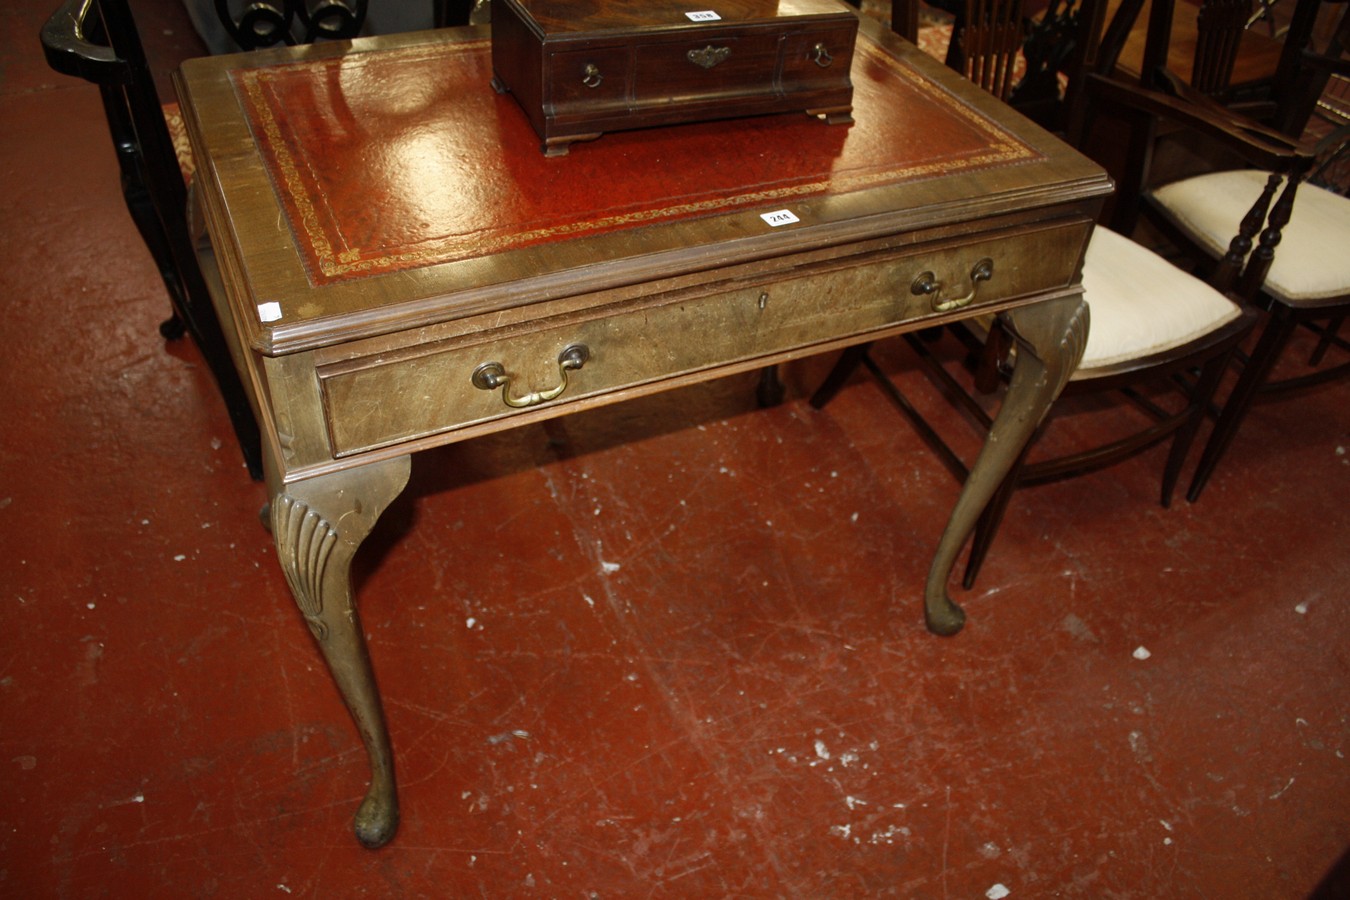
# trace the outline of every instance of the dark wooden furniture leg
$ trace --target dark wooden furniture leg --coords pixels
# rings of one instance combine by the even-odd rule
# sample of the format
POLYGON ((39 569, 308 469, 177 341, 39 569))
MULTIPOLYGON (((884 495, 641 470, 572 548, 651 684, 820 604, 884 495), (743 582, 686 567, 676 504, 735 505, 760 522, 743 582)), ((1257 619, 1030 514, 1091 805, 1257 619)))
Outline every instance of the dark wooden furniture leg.
POLYGON ((1222 409, 1194 471, 1187 495, 1188 502, 1196 502, 1232 441, 1241 423, 1297 326, 1291 307, 1281 304, 1275 304, 1258 341, 1222 409))
POLYGON ((756 396, 758 404, 761 408, 773 408, 781 403, 785 393, 785 389, 777 366, 768 366, 760 370, 760 376, 756 390, 756 396))
POLYGON ((947 586, 954 564, 981 516, 1081 359, 1088 333, 1088 308, 1080 297, 1067 297, 1014 310, 1005 314, 1020 344, 1018 358, 1006 396, 961 493, 940 541, 929 573, 925 595, 925 617, 928 628, 938 635, 956 634, 964 625, 965 613, 948 595, 947 586))
POLYGON ((350 569, 355 553, 382 513, 408 483, 411 457, 404 456, 281 486, 269 471, 271 525, 278 557, 295 600, 322 653, 368 753, 371 769, 371 785, 355 816, 355 835, 364 846, 381 847, 395 835, 399 814, 391 746, 352 591, 350 569))

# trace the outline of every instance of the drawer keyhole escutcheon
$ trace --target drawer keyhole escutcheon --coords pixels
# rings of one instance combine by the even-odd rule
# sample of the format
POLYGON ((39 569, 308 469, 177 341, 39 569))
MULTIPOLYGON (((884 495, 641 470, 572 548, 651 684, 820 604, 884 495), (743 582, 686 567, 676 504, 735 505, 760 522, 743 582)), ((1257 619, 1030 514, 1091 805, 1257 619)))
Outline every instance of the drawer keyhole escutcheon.
POLYGON ((928 295, 932 297, 931 307, 934 312, 945 312, 959 309, 968 305, 975 299, 979 284, 992 278, 994 269, 993 261, 989 258, 982 258, 970 270, 970 292, 960 297, 945 299, 942 293, 944 285, 931 270, 923 272, 916 277, 911 284, 911 293, 917 296, 928 295))
POLYGON ((593 63, 587 63, 583 70, 583 76, 582 83, 589 88, 595 88, 599 87, 603 80, 603 76, 597 66, 593 63))
POLYGON ((709 45, 701 49, 695 49, 687 51, 687 58, 693 63, 705 69, 710 69, 727 59, 731 53, 731 48, 726 46, 722 47, 716 47, 709 45))
POLYGON ((822 68, 826 68, 832 64, 833 58, 823 43, 816 43, 811 51, 810 55, 815 64, 822 68))
POLYGON ((502 388, 502 401, 510 408, 525 408, 553 400, 562 395, 569 383, 568 371, 581 369, 590 356, 589 349, 582 343, 567 346, 558 356, 560 382, 554 387, 543 391, 530 393, 520 397, 511 397, 510 392, 510 377, 499 362, 489 362, 479 365, 472 374, 471 381, 476 388, 489 391, 502 388))

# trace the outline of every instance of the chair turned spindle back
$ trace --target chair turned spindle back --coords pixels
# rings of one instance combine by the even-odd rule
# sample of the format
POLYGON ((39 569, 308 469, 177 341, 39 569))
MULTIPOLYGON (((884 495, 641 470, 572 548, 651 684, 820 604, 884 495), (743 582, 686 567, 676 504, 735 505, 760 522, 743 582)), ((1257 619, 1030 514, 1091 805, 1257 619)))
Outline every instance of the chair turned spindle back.
POLYGON ((1214 96, 1223 93, 1231 84, 1241 39, 1251 14, 1251 0, 1204 0, 1197 13, 1197 40, 1190 85, 1206 95, 1214 96))
POLYGON ((1022 0, 967 0, 965 18, 959 34, 954 36, 963 51, 961 70, 966 77, 1001 100, 1008 100, 1014 85, 1013 78, 1014 66, 1025 36, 1023 17, 1022 0))
MULTIPOLYGON (((1067 127, 1084 71, 1095 60, 1107 4, 1105 0, 1051 0, 1037 15, 1027 16, 1024 0, 931 0, 932 4, 953 16, 952 33, 945 60, 946 65, 1050 130, 1062 132, 1067 127), (1024 63, 1019 74, 1019 56, 1024 63)), ((891 0, 891 30, 912 42, 919 41, 919 0, 891 0)))

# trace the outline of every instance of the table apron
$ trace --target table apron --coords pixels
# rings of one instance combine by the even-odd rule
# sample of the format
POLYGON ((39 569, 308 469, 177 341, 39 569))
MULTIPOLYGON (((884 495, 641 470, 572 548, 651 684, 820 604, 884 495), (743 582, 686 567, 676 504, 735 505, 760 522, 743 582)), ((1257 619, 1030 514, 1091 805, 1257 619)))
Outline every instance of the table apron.
POLYGON ((1062 289, 1074 281, 1091 226, 1087 219, 1069 219, 1038 226, 851 259, 843 258, 730 286, 717 282, 444 340, 316 367, 323 419, 333 459, 523 415, 535 407, 560 406, 699 373, 713 374, 782 353, 867 336, 906 322, 921 325, 957 312, 964 315, 1062 289), (505 384, 488 385, 493 379, 474 375, 490 365, 505 384), (971 276, 986 259, 992 264, 990 277, 971 276), (572 363, 559 362, 570 352, 572 363), (915 284, 930 285, 925 294, 915 284))

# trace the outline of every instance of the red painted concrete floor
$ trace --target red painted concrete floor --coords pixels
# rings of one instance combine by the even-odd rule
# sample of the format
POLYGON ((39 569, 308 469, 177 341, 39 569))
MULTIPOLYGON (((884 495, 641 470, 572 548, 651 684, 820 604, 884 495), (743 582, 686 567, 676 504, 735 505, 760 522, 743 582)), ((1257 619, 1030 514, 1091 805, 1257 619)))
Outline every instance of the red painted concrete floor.
MULTIPOLYGON (((0 712, 0 894, 10 897, 870 897, 1307 898, 1350 845, 1350 383, 1257 410, 1201 503, 1162 510, 1155 501, 1162 456, 1155 452, 1101 475, 1020 493, 976 590, 956 593, 971 615, 966 632, 947 640, 924 632, 918 602, 927 562, 957 488, 870 384, 859 380, 823 413, 803 402, 831 360, 788 366, 789 399, 775 410, 754 410, 750 380, 733 379, 420 456, 411 488, 387 515, 361 562, 360 602, 397 752, 404 816, 395 843, 377 853, 359 848, 349 829, 367 774, 354 732, 291 600, 257 516, 264 492, 248 479, 198 353, 156 335, 167 299, 123 208, 95 89, 47 72, 35 38, 44 10, 15 12, 0 38, 0 227, 5 238, 0 452, 0 712)), ((1062 440, 1106 426, 1097 413, 1066 421, 1062 440)), ((919 388, 898 349, 889 363, 919 388)))

